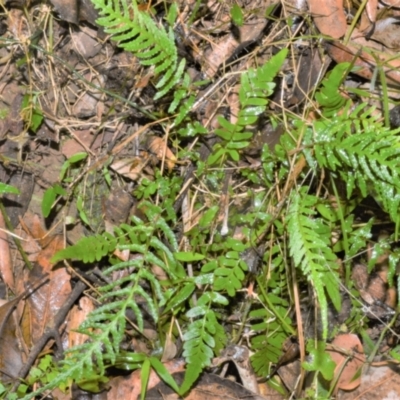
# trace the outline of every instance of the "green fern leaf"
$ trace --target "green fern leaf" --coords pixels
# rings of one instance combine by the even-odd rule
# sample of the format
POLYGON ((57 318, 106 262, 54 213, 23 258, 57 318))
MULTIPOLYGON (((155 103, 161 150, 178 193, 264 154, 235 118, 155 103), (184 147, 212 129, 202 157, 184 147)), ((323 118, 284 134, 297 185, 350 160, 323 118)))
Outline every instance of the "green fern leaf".
MULTIPOLYGON (((187 368, 184 381, 181 388, 181 392, 183 393, 187 392, 200 375, 200 374, 205 367, 210 365, 214 353, 212 348, 215 347, 215 342, 212 335, 207 332, 210 328, 206 322, 207 318, 207 314, 202 320, 198 320, 191 324, 183 337, 184 342, 184 350, 183 355, 188 365, 187 368)), ((208 312, 212 313, 214 312, 210 311, 208 312)))
POLYGON ((316 99, 320 105, 323 111, 323 114, 327 117, 331 117, 339 110, 345 105, 346 101, 345 97, 340 94, 339 88, 348 72, 350 67, 350 63, 343 63, 337 65, 323 80, 320 88, 315 95, 316 99))
POLYGON ((117 243, 117 239, 109 233, 105 233, 102 235, 97 235, 80 239, 76 244, 60 251, 55 254, 51 260, 51 262, 55 263, 65 259, 71 259, 83 261, 85 263, 91 263, 95 261, 100 261, 105 256, 115 250, 117 243))
POLYGON ((250 69, 241 75, 241 86, 239 92, 240 110, 238 114, 237 122, 233 124, 223 117, 217 118, 221 127, 214 132, 227 143, 223 145, 218 143, 214 148, 208 160, 209 165, 216 164, 225 154, 235 161, 238 161, 240 157, 238 150, 242 149, 248 146, 253 134, 245 131, 247 125, 255 124, 259 117, 265 110, 268 102, 267 99, 273 92, 275 85, 273 81, 284 61, 287 55, 287 49, 283 49, 263 66, 254 70, 250 69))
MULTIPOLYGON (((396 191, 400 191, 400 180, 399 176, 400 162, 400 140, 397 131, 391 131, 387 128, 375 117, 370 116, 374 109, 363 103, 348 115, 346 112, 328 121, 319 121, 314 124, 313 134, 315 141, 315 157, 320 167, 329 169, 333 171, 339 171, 348 188, 347 192, 349 198, 356 185, 361 190, 363 197, 367 195, 371 186, 376 186, 377 190, 381 189, 382 185, 394 187, 396 191), (360 126, 360 112, 367 118, 360 126)), ((308 135, 312 134, 310 129, 308 135)))
POLYGON ((326 291, 336 308, 340 309, 340 297, 338 287, 338 282, 336 257, 330 247, 330 236, 325 237, 320 234, 320 228, 318 222, 312 217, 315 213, 314 208, 317 202, 317 198, 306 193, 307 188, 303 187, 300 193, 296 193, 292 195, 288 213, 288 221, 289 243, 290 253, 293 259, 295 266, 299 268, 314 287, 321 310, 321 316, 324 338, 328 337, 328 308, 326 291), (331 276, 335 275, 337 280, 331 276))
POLYGON ((185 72, 185 59, 179 60, 174 35, 172 28, 167 31, 162 24, 157 25, 153 20, 150 15, 139 10, 136 0, 129 2, 126 0, 92 0, 93 5, 98 9, 101 16, 97 21, 98 24, 104 27, 105 32, 113 35, 112 39, 119 42, 119 46, 125 50, 132 52, 140 61, 143 65, 150 66, 154 66, 154 72, 156 76, 163 76, 156 84, 158 91, 155 96, 155 100, 162 97, 182 81, 188 82, 185 72))

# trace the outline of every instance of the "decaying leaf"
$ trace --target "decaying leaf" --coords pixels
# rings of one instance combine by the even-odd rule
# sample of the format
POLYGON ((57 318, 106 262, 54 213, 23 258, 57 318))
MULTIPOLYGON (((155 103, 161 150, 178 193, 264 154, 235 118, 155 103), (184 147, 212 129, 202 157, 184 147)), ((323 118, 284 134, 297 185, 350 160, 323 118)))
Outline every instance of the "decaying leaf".
POLYGON ((16 326, 14 320, 11 315, 18 303, 26 294, 23 294, 10 301, 0 300, 0 368, 1 372, 0 375, 2 383, 4 383, 17 376, 23 364, 22 355, 16 334, 16 326))
POLYGON ((4 282, 12 290, 14 290, 15 286, 11 260, 8 240, 8 236, 5 230, 6 226, 2 213, 0 213, 0 229, 1 227, 0 234, 0 274, 4 282))
MULTIPOLYGON (((54 271, 51 271, 49 275, 49 281, 38 290, 33 293, 27 300, 27 305, 29 306, 31 331, 31 339, 33 343, 40 338, 48 324, 50 324, 53 318, 64 304, 71 292, 71 285, 70 281, 71 277, 67 272, 65 268, 61 268, 54 271)), ((33 280, 37 280, 43 278, 43 270, 37 263, 35 267, 29 274, 26 284, 33 280)))
POLYGON ((79 302, 79 306, 74 306, 71 311, 70 314, 68 326, 69 330, 68 334, 69 346, 70 347, 82 344, 87 340, 88 340, 88 336, 77 332, 74 330, 78 329, 82 322, 86 319, 90 312, 94 310, 94 306, 93 301, 89 298, 85 296, 81 298, 79 302))
POLYGON ((394 57, 394 53, 388 49, 384 52, 382 52, 382 45, 372 41, 367 41, 359 31, 355 28, 354 28, 351 41, 346 46, 337 41, 326 46, 330 57, 338 63, 347 62, 354 62, 354 66, 359 67, 353 71, 358 75, 367 79, 371 79, 377 66, 377 61, 382 65, 382 69, 385 73, 388 81, 395 82, 400 82, 400 73, 399 71, 400 61, 394 57))
POLYGON ((76 0, 51 0, 51 2, 55 9, 59 14, 62 20, 76 24, 78 24, 78 14, 79 16, 78 1, 76 0))
POLYGON ((142 176, 142 172, 148 163, 148 160, 141 157, 134 157, 132 158, 126 158, 117 160, 112 163, 110 167, 112 169, 119 174, 125 177, 134 181, 138 180, 142 176))
POLYGON ((165 159, 165 163, 169 171, 172 171, 175 165, 177 159, 173 153, 166 144, 164 140, 158 137, 153 136, 148 139, 148 148, 150 152, 156 156, 159 161, 165 159))
POLYGON ((40 338, 46 327, 64 304, 71 292, 70 276, 65 267, 54 268, 55 266, 50 260, 58 250, 62 249, 64 245, 62 236, 50 236, 43 227, 39 218, 36 214, 29 222, 29 229, 26 225, 25 228, 31 235, 35 239, 39 242, 41 249, 36 258, 33 270, 29 271, 25 278, 25 287, 30 288, 31 282, 41 280, 44 276, 48 275, 48 282, 43 285, 37 290, 27 299, 26 306, 24 313, 24 318, 28 318, 29 322, 24 321, 24 336, 28 344, 33 343, 40 338))
MULTIPOLYGON (((110 384, 111 388, 107 394, 107 400, 113 400, 118 399, 135 400, 140 397, 141 390, 141 386, 140 369, 127 376, 123 376, 114 378, 110 380, 110 384)), ((183 360, 174 360, 164 364, 170 374, 183 370, 184 366, 183 360)), ((159 376, 153 371, 151 371, 148 384, 149 389, 156 386, 160 381, 159 376)))
POLYGON ((328 36, 338 39, 344 36, 347 26, 347 21, 343 6, 343 0, 330 0, 321 2, 320 0, 308 0, 309 8, 315 23, 321 33, 328 36))
POLYGON ((336 387, 337 389, 348 390, 352 390, 359 386, 361 382, 361 369, 366 360, 363 347, 357 335, 353 334, 343 334, 336 337, 332 343, 332 349, 327 350, 336 364, 334 375, 338 379, 336 387))
POLYGON ((391 18, 387 18, 380 20, 375 24, 375 28, 371 39, 375 40, 385 45, 387 48, 396 50, 400 49, 400 35, 399 37, 400 25, 397 23, 399 22, 397 18, 391 18))

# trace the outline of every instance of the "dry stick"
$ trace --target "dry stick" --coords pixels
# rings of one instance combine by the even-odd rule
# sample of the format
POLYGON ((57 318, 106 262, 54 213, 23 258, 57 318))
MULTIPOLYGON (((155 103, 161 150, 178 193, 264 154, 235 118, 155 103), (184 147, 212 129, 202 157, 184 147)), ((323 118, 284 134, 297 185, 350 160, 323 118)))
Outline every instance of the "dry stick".
MULTIPOLYGON (((51 338, 59 339, 59 333, 58 329, 65 321, 68 313, 75 302, 81 295, 86 288, 86 284, 81 281, 78 281, 65 304, 59 310, 52 322, 46 328, 44 333, 32 349, 24 366, 20 371, 18 375, 18 379, 24 379, 28 374, 35 361, 47 343, 51 338)), ((11 392, 15 392, 20 384, 19 380, 12 386, 11 392)))

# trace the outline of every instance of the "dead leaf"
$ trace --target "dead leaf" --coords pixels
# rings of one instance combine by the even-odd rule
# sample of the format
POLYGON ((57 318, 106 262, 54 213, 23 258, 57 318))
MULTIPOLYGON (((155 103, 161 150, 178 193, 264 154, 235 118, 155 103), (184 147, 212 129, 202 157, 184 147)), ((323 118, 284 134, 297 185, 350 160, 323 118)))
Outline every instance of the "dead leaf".
POLYGON ((70 348, 74 346, 83 344, 88 340, 88 336, 74 331, 79 328, 79 327, 89 314, 91 312, 95 309, 93 302, 89 297, 83 296, 79 302, 79 306, 74 306, 71 310, 69 316, 68 327, 69 331, 68 334, 69 346, 70 348))
POLYGON ((46 327, 64 304, 71 292, 70 276, 64 267, 54 269, 54 264, 50 261, 56 252, 65 247, 62 235, 53 236, 49 235, 43 227, 40 218, 35 214, 25 228, 41 245, 41 249, 37 256, 36 262, 33 269, 26 274, 25 281, 25 287, 30 287, 30 282, 38 281, 48 274, 48 282, 35 291, 27 300, 24 312, 24 317, 30 319, 29 327, 24 325, 24 336, 28 344, 33 343, 40 338, 46 327))
POLYGON ((16 321, 18 320, 13 313, 22 300, 28 295, 35 292, 42 286, 44 281, 42 280, 36 285, 29 284, 26 290, 12 300, 8 301, 0 299, 0 374, 1 382, 4 383, 9 382, 10 378, 13 379, 18 376, 19 372, 23 366, 24 360, 20 342, 17 335, 17 328, 16 321))
POLYGON ((51 258, 60 250, 64 248, 64 243, 63 238, 60 234, 59 236, 52 237, 50 242, 44 249, 39 252, 37 261, 42 268, 44 273, 50 273, 51 269, 53 268, 54 264, 50 262, 51 258))
POLYGON ((35 183, 32 175, 24 171, 16 171, 11 174, 8 184, 17 187, 20 191, 19 195, 11 194, 7 194, 3 196, 3 203, 7 210, 7 214, 13 227, 17 226, 19 222, 19 218, 24 216, 27 210, 33 194, 35 183))
POLYGON ((176 356, 177 354, 177 347, 175 344, 175 339, 173 338, 171 333, 168 333, 168 334, 165 341, 163 354, 161 360, 163 363, 169 361, 173 360, 176 356))
POLYGON ((114 171, 123 176, 134 181, 138 180, 138 179, 144 175, 144 170, 148 164, 151 158, 142 156, 140 157, 136 157, 120 159, 113 162, 110 166, 114 171))
POLYGON ((173 153, 166 144, 163 139, 155 136, 153 136, 148 139, 148 148, 151 153, 155 155, 160 162, 165 158, 165 163, 169 171, 171 172, 175 165, 177 159, 173 153))
POLYGON ((400 49, 400 29, 399 20, 396 18, 387 18, 378 21, 375 25, 374 33, 370 38, 381 43, 388 48, 396 50, 400 49))
POLYGON ((213 360, 213 366, 222 364, 228 361, 233 362, 236 368, 245 389, 252 393, 258 394, 259 390, 256 376, 251 365, 250 360, 250 353, 248 348, 244 346, 236 345, 230 345, 222 351, 221 355, 213 360))
POLYGON ((361 400, 392 399, 394 400, 398 398, 398 393, 400 393, 400 371, 398 366, 390 365, 392 366, 381 366, 379 367, 369 366, 364 372, 361 379, 361 385, 356 390, 349 392, 344 392, 340 393, 340 400, 361 400))
POLYGON ((78 0, 50 0, 51 4, 53 5, 56 12, 58 12, 62 20, 66 21, 77 25, 79 21, 78 20, 79 13, 78 8, 78 0))
POLYGON ((96 31, 87 27, 77 31, 71 32, 71 37, 73 42, 74 50, 81 56, 86 59, 93 57, 101 51, 102 47, 100 42, 96 38, 96 31))
POLYGON ((24 293, 10 301, 0 300, 0 375, 2 383, 10 381, 13 377, 17 377, 19 372, 23 365, 22 355, 16 334, 16 326, 14 320, 11 316, 12 313, 19 302, 25 295, 24 293))
MULTIPOLYGON (((260 400, 266 400, 265 398, 248 390, 238 383, 226 378, 221 377, 217 375, 209 373, 203 373, 187 396, 185 396, 185 400, 220 400, 233 399, 260 400)), ((146 400, 164 399, 173 400, 178 400, 181 398, 168 386, 163 381, 155 387, 147 392, 146 400)), ((184 372, 179 372, 172 375, 179 385, 183 382, 184 372)))
POLYGON ((112 224, 119 225, 127 220, 132 206, 134 202, 133 196, 125 190, 121 188, 117 188, 111 191, 108 197, 104 203, 104 210, 105 220, 111 222, 112 224))
POLYGON ((339 39, 345 35, 347 27, 346 17, 343 6, 343 0, 327 0, 323 1, 317 0, 308 0, 309 9, 313 17, 313 19, 317 27, 322 34, 329 36, 335 39, 339 39))
POLYGON ((255 18, 248 21, 242 26, 238 28, 239 31, 237 35, 232 33, 226 34, 219 38, 218 42, 212 44, 210 48, 205 51, 203 60, 200 61, 204 64, 204 73, 210 78, 214 77, 220 67, 236 54, 259 39, 259 38, 267 24, 267 20, 264 18, 255 18))
POLYGON ((361 382, 361 370, 366 360, 363 347, 357 335, 353 334, 345 334, 341 335, 338 335, 331 344, 332 347, 327 351, 331 356, 336 365, 334 373, 335 378, 338 378, 336 388, 344 390, 352 390, 359 386, 361 382))
POLYGON ((400 0, 381 0, 382 3, 388 6, 393 7, 400 8, 400 0))
POLYGON ((5 231, 6 227, 4 219, 2 214, 0 211, 0 270, 0 274, 5 284, 13 291, 15 290, 15 284, 14 280, 13 269, 10 255, 10 251, 7 233, 5 231))
MULTIPOLYGON (((111 379, 109 383, 111 387, 107 395, 107 400, 118 400, 122 399, 129 400, 137 400, 138 396, 140 396, 141 388, 140 369, 127 376, 122 376, 111 379)), ((174 372, 183 371, 184 365, 184 361, 182 359, 170 361, 164 364, 170 374, 173 374, 174 372)), ((152 369, 148 383, 148 390, 155 386, 161 381, 159 377, 152 369)))
MULTIPOLYGON (((33 293, 27 300, 27 306, 29 306, 31 333, 31 339, 32 343, 39 339, 43 333, 47 325, 50 324, 53 318, 64 304, 72 291, 70 282, 71 276, 67 273, 66 268, 61 268, 49 272, 49 281, 33 293)), ((37 263, 27 276, 26 286, 30 282, 40 280, 45 274, 45 270, 37 263)))
POLYGON ((355 27, 354 29, 351 42, 346 46, 338 42, 327 44, 327 49, 330 56, 336 63, 349 62, 353 62, 355 57, 354 66, 359 68, 354 69, 354 73, 364 78, 371 79, 377 66, 377 61, 381 64, 388 80, 392 82, 399 83, 400 81, 400 60, 393 58, 395 54, 387 50, 383 53, 383 46, 371 41, 367 41, 359 31, 355 27), (375 49, 379 46, 381 50, 375 49))
POLYGON ((368 17, 369 21, 370 21, 373 23, 377 22, 376 21, 377 12, 378 6, 378 0, 368 0, 365 7, 365 11, 368 17))
POLYGON ((21 225, 25 232, 29 234, 31 238, 37 241, 41 248, 46 247, 48 243, 52 240, 51 236, 46 235, 46 231, 43 227, 40 217, 36 214, 30 214, 22 221, 21 219, 21 225))

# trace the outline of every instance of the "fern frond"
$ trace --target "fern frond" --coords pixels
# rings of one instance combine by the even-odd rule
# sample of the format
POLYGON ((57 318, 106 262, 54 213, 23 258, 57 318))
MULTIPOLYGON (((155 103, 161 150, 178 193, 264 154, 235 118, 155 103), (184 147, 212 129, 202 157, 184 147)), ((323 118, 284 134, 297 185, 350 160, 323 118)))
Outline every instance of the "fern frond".
POLYGON ((315 213, 314 208, 318 199, 306 193, 306 187, 300 192, 292 195, 287 218, 288 230, 291 234, 289 240, 290 255, 292 256, 295 266, 301 270, 313 286, 321 309, 321 317, 323 329, 323 336, 327 339, 328 331, 328 305, 325 290, 327 292, 331 300, 337 309, 340 309, 340 297, 337 284, 332 284, 332 275, 336 274, 337 268, 336 257, 330 248, 329 238, 320 234, 320 228, 317 220, 312 217, 315 213))
POLYGON ((71 259, 83 261, 85 263, 91 263, 95 261, 100 261, 105 255, 112 253, 116 249, 117 239, 106 231, 105 233, 82 238, 74 245, 60 251, 50 260, 55 263, 64 259, 71 259))
POLYGON ((94 374, 103 375, 107 366, 114 365, 120 352, 120 346, 125 334, 127 310, 133 312, 137 326, 142 330, 144 326, 143 310, 140 304, 145 304, 145 308, 156 323, 160 315, 159 304, 167 304, 163 289, 159 281, 151 271, 151 267, 155 265, 160 266, 165 271, 168 278, 172 278, 176 272, 184 268, 175 260, 170 248, 177 248, 176 239, 171 228, 166 223, 157 207, 145 202, 143 204, 148 207, 148 216, 155 219, 148 227, 139 218, 132 218, 133 227, 124 223, 115 229, 116 236, 106 233, 90 238, 84 238, 75 245, 63 250, 55 255, 55 259, 72 258, 83 260, 93 260, 97 257, 101 258, 117 249, 129 248, 135 254, 135 258, 125 262, 120 262, 107 268, 102 272, 106 276, 110 276, 116 272, 129 269, 129 273, 98 289, 101 295, 98 301, 102 305, 91 313, 80 327, 78 331, 89 336, 89 341, 82 345, 69 349, 67 357, 62 366, 60 374, 50 383, 38 390, 35 394, 42 393, 46 390, 53 388, 70 379, 77 382, 94 374), (156 237, 163 236, 163 242, 156 237), (89 243, 94 248, 89 248, 89 243), (168 238, 172 240, 170 244, 168 238))
POLYGON ((378 184, 387 184, 400 189, 399 169, 400 165, 400 139, 397 131, 391 131, 375 118, 370 115, 374 109, 363 104, 348 115, 344 114, 329 121, 318 122, 314 124, 315 156, 320 167, 339 172, 348 185, 348 196, 350 196, 353 189, 357 184, 364 197, 368 194, 368 186, 378 184), (364 112, 366 119, 360 125, 360 112, 364 112))
POLYGON ((350 63, 341 63, 336 66, 322 81, 320 89, 316 92, 315 97, 323 111, 323 113, 327 118, 332 116, 346 104, 346 98, 340 94, 340 90, 339 89, 345 77, 350 71, 350 63))
POLYGON ((260 115, 265 111, 268 102, 267 98, 272 94, 275 86, 274 79, 285 59, 287 54, 287 49, 283 49, 263 66, 256 69, 250 69, 241 75, 241 86, 239 92, 240 109, 237 121, 234 125, 221 116, 217 119, 222 128, 216 129, 215 133, 227 143, 222 146, 218 143, 213 154, 209 157, 208 164, 212 165, 218 161, 224 154, 228 154, 230 158, 236 161, 239 159, 239 150, 248 146, 253 135, 251 132, 245 132, 247 126, 255 123, 260 115))
MULTIPOLYGON (((183 355, 187 363, 185 378, 181 388, 182 393, 186 393, 198 378, 205 367, 210 365, 216 346, 215 336, 218 328, 219 327, 218 333, 223 329, 218 322, 213 311, 208 309, 204 314, 203 318, 195 321, 189 325, 188 329, 183 336, 184 344, 184 350, 183 355)), ((222 343, 225 338, 219 337, 222 343)), ((220 349, 220 344, 218 346, 220 349)))
POLYGON ((119 46, 125 50, 132 52, 140 61, 142 65, 154 67, 154 72, 156 76, 162 76, 155 85, 158 91, 154 98, 156 100, 162 97, 183 80, 185 76, 185 60, 178 61, 178 54, 174 39, 174 33, 170 27, 167 31, 162 24, 157 25, 148 13, 140 11, 135 0, 131 2, 126 0, 92 0, 92 2, 99 11, 101 16, 97 21, 98 24, 104 27, 105 32, 113 35, 112 39, 119 42, 119 46))

